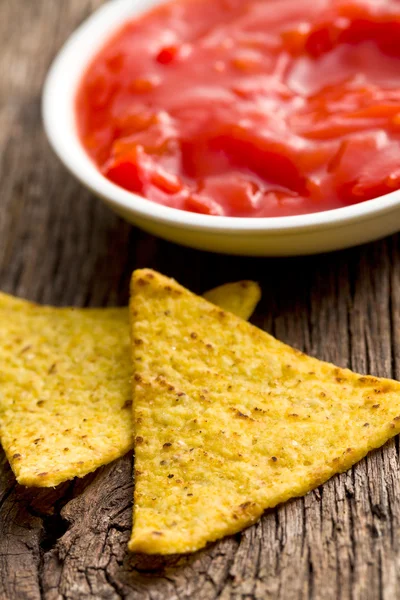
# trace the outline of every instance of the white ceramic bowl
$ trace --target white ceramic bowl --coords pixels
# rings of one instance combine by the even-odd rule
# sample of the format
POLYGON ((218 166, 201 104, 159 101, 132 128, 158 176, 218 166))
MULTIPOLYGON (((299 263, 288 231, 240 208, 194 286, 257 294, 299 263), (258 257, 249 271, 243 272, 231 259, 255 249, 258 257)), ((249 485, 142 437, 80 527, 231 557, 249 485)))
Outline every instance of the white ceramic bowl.
POLYGON ((243 218, 221 217, 195 214, 159 205, 118 187, 103 177, 86 153, 79 140, 75 121, 74 104, 78 84, 90 60, 104 44, 109 36, 125 21, 160 3, 160 0, 113 0, 108 2, 94 14, 74 33, 56 58, 48 75, 43 94, 43 114, 45 129, 55 151, 67 168, 87 187, 103 200, 110 208, 130 222, 155 235, 185 245, 201 249, 233 254, 275 256, 310 254, 349 247, 380 238, 400 230, 400 190, 382 197, 345 208, 307 215, 271 218, 243 218))

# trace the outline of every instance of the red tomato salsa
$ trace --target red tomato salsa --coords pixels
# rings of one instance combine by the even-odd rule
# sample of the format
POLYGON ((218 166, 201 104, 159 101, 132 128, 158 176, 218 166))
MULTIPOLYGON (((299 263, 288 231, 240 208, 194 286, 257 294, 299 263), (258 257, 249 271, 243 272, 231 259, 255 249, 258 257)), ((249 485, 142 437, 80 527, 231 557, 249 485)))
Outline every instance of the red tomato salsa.
POLYGON ((400 189, 400 0, 174 0, 126 24, 107 44, 88 67, 77 95, 77 115, 79 131, 84 147, 106 177, 122 187, 163 205, 203 214, 248 217, 271 217, 311 213, 351 205, 400 189))

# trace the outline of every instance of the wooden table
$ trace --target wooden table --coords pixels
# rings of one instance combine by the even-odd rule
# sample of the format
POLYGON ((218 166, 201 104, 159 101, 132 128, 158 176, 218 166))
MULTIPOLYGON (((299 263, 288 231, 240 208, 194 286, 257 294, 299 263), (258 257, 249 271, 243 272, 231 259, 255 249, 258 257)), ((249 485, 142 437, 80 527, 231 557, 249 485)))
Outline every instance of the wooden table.
MULTIPOLYGON (((400 378, 400 236, 341 253, 307 258, 283 259, 259 259, 224 257, 179 248, 145 234, 121 221, 72 179, 54 157, 43 135, 40 116, 40 95, 44 76, 54 55, 69 34, 102 0, 0 0, 0 289, 45 304, 87 306, 120 305, 127 302, 129 277, 135 266, 155 267, 199 292, 230 279, 253 278, 262 282, 264 296, 254 321, 283 340, 311 354, 366 373, 400 378)), ((73 481, 54 490, 34 491, 18 487, 3 455, 0 476, 0 598, 5 600, 112 599, 250 600, 255 599, 392 600, 400 597, 400 508, 399 441, 395 439, 344 475, 338 476, 303 499, 296 500, 266 514, 260 523, 242 533, 224 540, 195 555, 168 559, 131 556, 125 551, 131 525, 132 484, 130 455, 82 480, 73 481)))

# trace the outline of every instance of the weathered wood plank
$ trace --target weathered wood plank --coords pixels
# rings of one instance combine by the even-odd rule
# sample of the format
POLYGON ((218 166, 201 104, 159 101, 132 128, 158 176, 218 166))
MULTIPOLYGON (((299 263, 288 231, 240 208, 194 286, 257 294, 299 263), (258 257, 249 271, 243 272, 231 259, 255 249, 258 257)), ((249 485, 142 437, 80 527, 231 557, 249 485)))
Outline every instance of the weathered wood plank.
MULTIPOLYGON (((286 341, 317 356, 361 371, 400 378, 400 237, 332 255, 284 260, 231 258, 181 249, 139 232, 114 216, 67 174, 48 148, 40 123, 40 90, 50 61, 68 34, 101 0, 34 0, 0 0, 0 289, 35 300, 60 305, 113 305, 127 302, 129 275, 135 266, 155 267, 199 291, 228 280, 254 277, 262 282, 264 297, 254 322, 286 341)), ((390 600, 400 596, 400 552, 397 534, 400 517, 399 447, 397 439, 367 458, 348 473, 337 477, 316 491, 266 514, 260 523, 195 555, 167 559, 129 556, 125 550, 131 524, 132 483, 131 479, 132 457, 125 458, 84 479, 47 491, 25 490, 17 486, 3 456, 0 469, 0 597, 8 600, 111 599, 163 599, 233 600, 266 599, 291 600, 315 599, 390 600)))

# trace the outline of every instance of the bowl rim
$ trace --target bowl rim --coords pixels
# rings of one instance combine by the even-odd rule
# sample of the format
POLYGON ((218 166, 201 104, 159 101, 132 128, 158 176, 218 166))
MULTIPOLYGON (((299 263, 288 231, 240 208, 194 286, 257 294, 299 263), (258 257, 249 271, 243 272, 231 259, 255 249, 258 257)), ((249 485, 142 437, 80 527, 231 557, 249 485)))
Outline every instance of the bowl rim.
POLYGON ((400 208, 400 189, 380 197, 349 206, 326 211, 293 216, 273 217, 235 217, 204 215, 161 205, 121 188, 104 177, 86 152, 79 139, 75 114, 75 101, 77 89, 83 75, 93 58, 124 22, 139 15, 154 6, 162 4, 164 0, 120 0, 109 0, 92 14, 72 33, 55 58, 46 77, 42 98, 42 115, 45 131, 53 149, 61 161, 78 180, 117 211, 134 213, 136 217, 172 226, 207 232, 224 232, 242 234, 253 232, 276 234, 288 232, 292 233, 343 226, 356 221, 364 221, 400 208))

